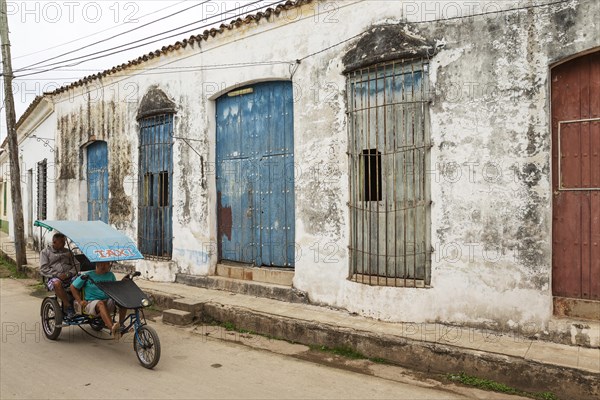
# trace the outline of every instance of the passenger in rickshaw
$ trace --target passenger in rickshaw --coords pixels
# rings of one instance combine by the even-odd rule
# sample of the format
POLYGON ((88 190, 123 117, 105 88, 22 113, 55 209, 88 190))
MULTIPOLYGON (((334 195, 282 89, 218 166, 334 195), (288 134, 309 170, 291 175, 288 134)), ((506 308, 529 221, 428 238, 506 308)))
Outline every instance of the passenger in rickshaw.
MULTIPOLYGON (((114 300, 110 298, 90 280, 85 280, 80 276, 73 281, 70 288, 75 300, 81 307, 81 312, 93 316, 100 315, 106 327, 110 329, 113 336, 116 340, 120 335, 120 327, 123 323, 127 313, 127 309, 119 307, 119 322, 112 323, 111 315, 115 309, 115 304, 114 300), (81 289, 85 286, 84 299, 82 299, 81 289)), ((90 277, 96 282, 100 282, 117 281, 115 276, 110 270, 111 262, 96 262, 95 271, 90 271, 85 274, 90 277)))
POLYGON ((54 233, 51 244, 40 252, 40 272, 43 277, 47 278, 46 284, 48 289, 54 291, 61 300, 66 313, 66 318, 72 318, 74 314, 73 307, 67 293, 70 285, 73 279, 78 273, 77 267, 78 263, 72 255, 69 249, 65 248, 66 236, 60 233, 54 233))

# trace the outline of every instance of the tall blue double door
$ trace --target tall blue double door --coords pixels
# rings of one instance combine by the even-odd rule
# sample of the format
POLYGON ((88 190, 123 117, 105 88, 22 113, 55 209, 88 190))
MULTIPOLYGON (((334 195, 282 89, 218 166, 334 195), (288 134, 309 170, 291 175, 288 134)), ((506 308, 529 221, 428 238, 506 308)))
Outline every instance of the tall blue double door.
POLYGON ((229 92, 217 100, 217 141, 218 243, 220 259, 263 266, 294 268, 295 248, 294 160, 293 129, 293 92, 291 82, 278 82, 256 84, 229 92))

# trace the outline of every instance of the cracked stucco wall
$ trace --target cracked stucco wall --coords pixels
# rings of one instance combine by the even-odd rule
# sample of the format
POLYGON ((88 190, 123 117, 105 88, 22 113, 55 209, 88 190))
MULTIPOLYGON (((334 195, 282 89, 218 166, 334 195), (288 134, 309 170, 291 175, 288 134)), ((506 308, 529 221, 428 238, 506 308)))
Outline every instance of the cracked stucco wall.
MULTIPOLYGON (((57 217, 76 218, 85 209, 81 147, 92 135, 109 143, 109 159, 118 160, 118 166, 111 165, 111 197, 115 198, 111 222, 136 238, 138 130, 136 115, 141 97, 155 84, 176 104, 175 135, 189 141, 174 140, 173 205, 174 242, 173 263, 142 262, 137 266, 153 279, 172 280, 176 272, 204 275, 213 273, 216 263, 217 199, 215 179, 215 100, 233 88, 262 81, 291 79, 294 89, 294 120, 296 223, 296 262, 294 287, 307 292, 311 300, 383 320, 419 322, 432 321, 512 328, 531 323, 543 327, 552 315, 551 276, 551 210, 549 90, 550 67, 560 60, 599 47, 600 2, 575 0, 562 4, 442 21, 426 21, 445 17, 443 8, 417 11, 401 2, 364 1, 360 2, 316 2, 275 20, 217 35, 198 46, 177 51, 143 64, 147 70, 165 64, 180 71, 149 75, 130 73, 102 81, 106 88, 113 84, 122 90, 105 91, 103 99, 93 101, 79 89, 73 100, 57 104, 57 161, 61 164, 56 196, 74 196, 57 206, 57 217), (416 39, 412 45, 431 46, 430 63, 431 106, 429 110, 431 144, 431 241, 433 246, 430 289, 369 286, 349 281, 349 240, 346 87, 344 56, 360 45, 359 33, 394 24, 416 39), (234 62, 248 63, 236 68, 198 68, 234 62), (289 64, 265 64, 265 60, 288 60, 289 64), (134 95, 124 89, 125 82, 135 85, 134 95), (312 54, 296 66, 295 61, 312 54)), ((475 11, 499 9, 498 2, 478 1, 475 11)))
POLYGON ((203 131, 193 110, 200 107, 194 103, 193 94, 184 91, 189 88, 188 83, 178 75, 167 75, 168 79, 158 80, 148 77, 134 75, 129 77, 104 78, 102 82, 87 85, 54 97, 58 122, 56 127, 58 178, 56 182, 57 198, 57 219, 87 219, 86 146, 96 140, 106 141, 108 146, 109 208, 109 223, 136 240, 138 225, 137 214, 139 174, 139 126, 137 118, 144 95, 155 88, 161 90, 175 105, 174 136, 188 141, 174 139, 173 154, 174 163, 173 184, 173 221, 174 241, 172 262, 138 261, 135 266, 148 278, 156 280, 173 281, 177 272, 196 273, 208 273, 210 258, 198 243, 210 243, 210 239, 203 234, 207 232, 206 177, 200 179, 195 173, 204 170, 207 151, 204 138, 197 138, 198 133, 203 131))

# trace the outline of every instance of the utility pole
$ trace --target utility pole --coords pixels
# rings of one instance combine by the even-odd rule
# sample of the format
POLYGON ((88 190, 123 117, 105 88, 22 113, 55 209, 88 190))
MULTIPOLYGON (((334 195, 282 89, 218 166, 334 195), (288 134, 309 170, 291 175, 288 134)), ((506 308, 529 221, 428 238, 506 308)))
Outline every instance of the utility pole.
POLYGON ((10 167, 11 189, 14 234, 15 252, 16 261, 18 270, 22 272, 27 263, 26 256, 24 233, 24 222, 23 215, 20 168, 18 146, 14 100, 12 90, 13 73, 12 68, 8 26, 7 9, 6 0, 0 0, 0 39, 3 68, 5 96, 5 108, 7 128, 7 138, 9 150, 9 161, 10 167))

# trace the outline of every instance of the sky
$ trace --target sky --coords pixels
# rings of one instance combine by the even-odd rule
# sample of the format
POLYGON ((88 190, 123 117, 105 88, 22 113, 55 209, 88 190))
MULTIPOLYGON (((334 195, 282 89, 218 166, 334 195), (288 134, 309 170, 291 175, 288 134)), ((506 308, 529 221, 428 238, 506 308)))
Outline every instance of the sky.
MULTIPOLYGON (((209 28, 282 2, 274 0, 134 0, 103 0, 87 1, 65 0, 6 0, 14 76, 13 91, 17 121, 36 96, 87 76, 126 62, 209 28)), ((0 99, 1 115, 0 122, 0 142, 6 137, 6 128, 4 94, 4 84, 2 79, 0 99)))

